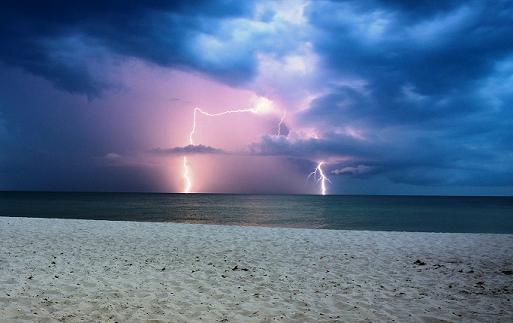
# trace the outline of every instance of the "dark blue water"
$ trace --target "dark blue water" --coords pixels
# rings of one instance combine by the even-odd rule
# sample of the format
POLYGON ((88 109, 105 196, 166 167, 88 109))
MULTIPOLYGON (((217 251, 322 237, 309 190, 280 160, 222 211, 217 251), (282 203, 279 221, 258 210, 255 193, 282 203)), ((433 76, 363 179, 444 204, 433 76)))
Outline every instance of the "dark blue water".
POLYGON ((331 196, 285 195, 172 194, 122 193, 65 193, 21 192, 0 192, 0 216, 60 218, 147 221, 286 227, 317 228, 344 230, 424 231, 431 232, 468 232, 513 233, 513 197, 438 197, 416 196, 331 196))

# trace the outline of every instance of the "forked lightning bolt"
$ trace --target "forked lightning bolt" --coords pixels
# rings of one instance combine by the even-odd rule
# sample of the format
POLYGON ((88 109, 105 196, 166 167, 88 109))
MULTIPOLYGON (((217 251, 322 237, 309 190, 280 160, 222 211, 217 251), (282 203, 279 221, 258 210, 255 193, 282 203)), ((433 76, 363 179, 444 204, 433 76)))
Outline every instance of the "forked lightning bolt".
MULTIPOLYGON (((191 131, 189 134, 189 145, 194 145, 194 136, 196 129, 196 121, 198 113, 210 117, 218 117, 230 114, 239 113, 253 113, 258 114, 266 112, 266 105, 258 105, 254 108, 243 109, 227 110, 222 112, 216 113, 210 113, 203 110, 199 108, 195 108, 193 112, 193 122, 191 131)), ((184 193, 190 193, 192 186, 192 180, 188 163, 187 157, 185 155, 183 158, 183 163, 184 193)))
POLYGON ((327 176, 326 177, 323 171, 321 166, 325 164, 325 162, 321 161, 321 163, 320 161, 315 169, 315 170, 308 175, 307 179, 313 176, 316 180, 317 182, 321 181, 321 195, 326 195, 327 190, 326 185, 326 181, 331 183, 331 182, 327 176))
POLYGON ((242 109, 232 110, 228 110, 218 113, 210 113, 206 112, 199 108, 195 108, 193 114, 193 123, 191 131, 189 135, 189 143, 190 145, 194 145, 193 138, 195 133, 196 127, 196 123, 197 113, 200 113, 206 116, 211 117, 217 117, 235 113, 261 113, 261 109, 257 108, 242 109))
MULTIPOLYGON (((253 113, 257 114, 264 113, 266 108, 263 104, 254 108, 242 109, 228 110, 217 113, 210 113, 205 111, 200 108, 194 108, 193 113, 193 121, 191 130, 189 134, 189 145, 194 145, 194 137, 196 130, 197 113, 210 117, 218 117, 230 114, 239 113, 253 113)), ((317 182, 321 182, 321 194, 326 195, 327 191, 326 182, 331 182, 329 178, 324 173, 322 167, 326 162, 320 161, 314 171, 308 175, 307 179, 313 176, 317 182)), ((183 165, 184 193, 190 193, 192 186, 192 180, 189 166, 187 156, 183 156, 183 165)), ((279 122, 277 132, 277 136, 281 136, 281 129, 286 116, 286 112, 285 110, 279 122)))

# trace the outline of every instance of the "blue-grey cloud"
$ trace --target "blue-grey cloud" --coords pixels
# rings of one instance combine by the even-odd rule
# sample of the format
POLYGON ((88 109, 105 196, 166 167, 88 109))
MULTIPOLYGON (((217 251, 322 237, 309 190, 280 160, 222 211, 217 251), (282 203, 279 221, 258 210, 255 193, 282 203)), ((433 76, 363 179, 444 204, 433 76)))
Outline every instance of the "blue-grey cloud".
POLYGON ((206 39, 212 38, 217 41, 224 41, 214 37, 219 30, 221 21, 235 17, 243 17, 252 12, 252 3, 226 0, 220 1, 166 1, 156 0, 140 2, 110 0, 104 1, 25 1, 21 1, 8 1, 0 3, 0 61, 11 66, 17 66, 51 81, 58 87, 71 92, 85 94, 91 97, 98 96, 108 85, 99 77, 95 76, 89 68, 87 60, 81 60, 80 47, 105 49, 125 57, 135 57, 161 65, 199 70, 232 84, 242 82, 253 76, 255 65, 253 52, 232 52, 229 60, 208 59, 204 53, 208 51, 213 55, 213 49, 196 47, 201 35, 206 39), (69 48, 69 39, 76 43, 69 48))
MULTIPOLYGON (((331 1, 306 1, 305 22, 299 31, 265 24, 274 20, 274 12, 261 3, 264 10, 257 19, 253 1, 153 1, 141 2, 105 1, 72 2, 68 1, 7 1, 0 4, 0 69, 9 68, 0 80, 0 173, 2 182, 14 187, 66 187, 66 174, 77 174, 76 186, 87 186, 92 174, 107 174, 108 170, 95 168, 83 161, 114 151, 130 155, 134 150, 147 151, 135 136, 113 135, 106 124, 96 129, 87 123, 86 106, 37 91, 42 84, 11 68, 17 67, 48 80, 61 90, 96 97, 112 84, 91 68, 91 64, 105 57, 131 57, 162 66, 198 71, 232 85, 240 86, 251 80, 259 70, 257 54, 263 53, 279 60, 294 49, 297 41, 304 42, 318 60, 315 88, 309 93, 320 93, 303 112, 292 115, 291 128, 282 131, 283 136, 264 136, 261 142, 251 145, 248 155, 282 156, 301 171, 308 173, 318 160, 328 160, 327 170, 334 179, 332 185, 349 180, 363 180, 371 186, 385 177, 388 184, 423 186, 437 193, 441 186, 513 187, 513 108, 513 4, 509 1, 409 1, 395 0, 331 1), (297 139, 292 125, 316 130, 318 137, 297 139)), ((160 154, 219 153, 232 154, 205 145, 160 149, 160 154)), ((110 187, 121 186, 129 170, 120 170, 110 187)), ((137 177, 147 189, 159 180, 143 181, 141 176, 137 177)), ((137 174, 150 173, 147 169, 136 169, 137 174)))
POLYGON ((407 10, 400 10, 406 6, 396 6, 397 2, 347 2, 312 2, 308 8, 309 21, 318 31, 315 45, 326 58, 332 67, 336 67, 338 71, 364 78, 374 90, 379 90, 383 95, 392 94, 406 84, 410 84, 422 95, 440 94, 472 85, 475 80, 492 69, 496 61, 508 57, 513 47, 513 41, 510 36, 513 20, 512 13, 513 9, 510 1, 478 2, 453 2, 450 7, 436 5, 438 10, 424 10, 424 6, 407 6, 407 10), (411 16, 412 12, 417 12, 413 20, 411 16))
MULTIPOLYGON (((509 151, 513 151, 513 131, 511 126, 513 98, 511 75, 513 67, 513 5, 509 1, 486 2, 471 2, 451 1, 440 4, 431 2, 379 1, 311 2, 307 8, 308 21, 314 28, 313 44, 329 74, 327 78, 332 85, 297 117, 302 125, 314 127, 322 132, 321 138, 292 142, 278 142, 264 138, 258 149, 263 153, 323 158, 350 157, 333 168, 346 170, 371 167, 376 176, 385 174, 392 182, 422 185, 513 185, 513 158, 509 151), (349 126, 362 132, 365 140, 339 134, 349 126)), ((362 177, 361 171, 341 171, 334 173, 343 176, 362 177)))
POLYGON ((152 150, 151 152, 156 154, 163 155, 182 155, 205 154, 227 154, 224 150, 200 144, 201 145, 189 145, 181 147, 163 148, 157 148, 152 150))
POLYGON ((282 137, 266 136, 259 142, 249 147, 252 154, 268 156, 280 156, 311 161, 310 166, 307 162, 303 165, 310 167, 316 161, 324 160, 329 162, 325 167, 334 176, 368 179, 379 176, 387 178, 390 182, 426 186, 450 185, 471 186, 511 186, 513 182, 513 155, 507 152, 511 150, 511 143, 493 140, 505 136, 513 140, 511 130, 505 127, 491 132, 465 132, 461 133, 461 129, 425 130, 408 127, 385 131, 381 131, 364 139, 355 138, 346 134, 334 133, 325 133, 322 138, 299 139, 294 140, 282 137))

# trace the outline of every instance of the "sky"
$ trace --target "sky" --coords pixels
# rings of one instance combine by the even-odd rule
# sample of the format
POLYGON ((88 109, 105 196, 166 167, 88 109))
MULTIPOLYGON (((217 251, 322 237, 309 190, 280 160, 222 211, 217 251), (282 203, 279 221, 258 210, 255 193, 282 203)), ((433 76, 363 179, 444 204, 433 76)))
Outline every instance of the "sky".
POLYGON ((320 1, 117 1, 17 1, 2 1, 0 8, 0 190, 183 192, 189 179, 191 192, 320 194, 319 173, 308 177, 321 161, 329 194, 513 195, 513 3, 509 1, 404 1, 400 0, 320 1), (217 115, 230 109, 240 112, 217 115))

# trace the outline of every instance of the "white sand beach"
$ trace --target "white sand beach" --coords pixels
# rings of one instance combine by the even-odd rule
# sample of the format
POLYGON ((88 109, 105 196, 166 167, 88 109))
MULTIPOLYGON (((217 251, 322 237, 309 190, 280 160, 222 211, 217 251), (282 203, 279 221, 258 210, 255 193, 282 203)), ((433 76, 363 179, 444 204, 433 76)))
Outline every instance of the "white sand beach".
POLYGON ((512 322, 513 315, 513 235, 375 232, 244 227, 207 225, 16 218, 1 217, 0 225, 0 319, 4 321, 89 321, 134 322, 147 321, 198 322, 271 322, 398 321, 402 322, 477 321, 512 322))

